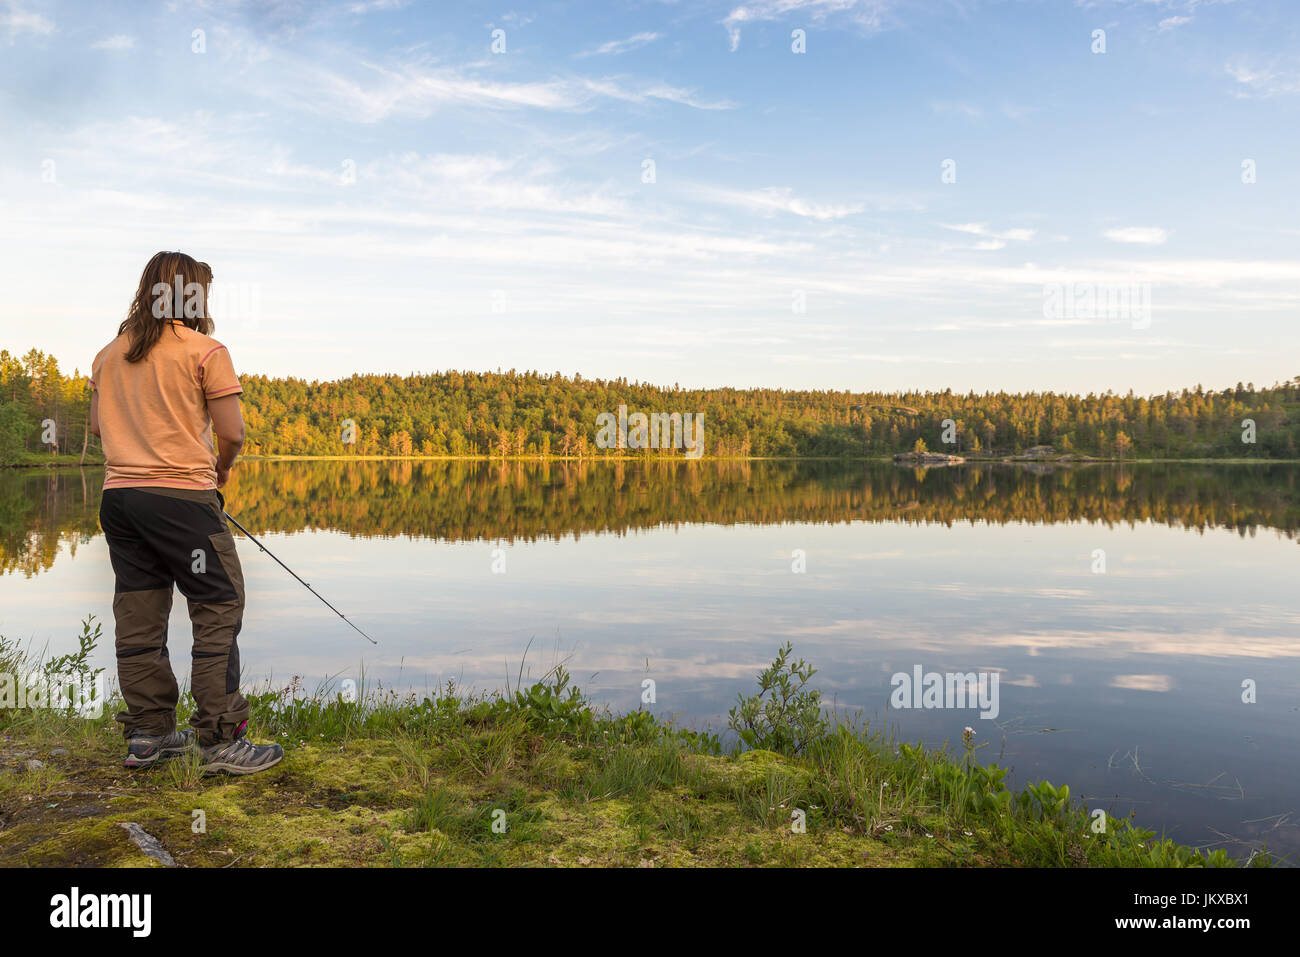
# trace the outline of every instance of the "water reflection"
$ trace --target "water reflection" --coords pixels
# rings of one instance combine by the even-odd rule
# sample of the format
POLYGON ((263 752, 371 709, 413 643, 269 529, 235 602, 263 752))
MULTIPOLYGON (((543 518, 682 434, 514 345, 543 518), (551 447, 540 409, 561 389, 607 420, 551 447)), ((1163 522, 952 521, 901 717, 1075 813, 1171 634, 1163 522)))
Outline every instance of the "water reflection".
MULTIPOLYGON (((1261 528, 1276 529, 1293 539, 1300 524, 1300 501, 1296 494, 1300 470, 1288 465, 978 466, 911 470, 884 463, 792 462, 646 463, 431 461, 243 462, 226 490, 229 508, 252 533, 330 529, 361 537, 426 536, 451 541, 527 541, 690 524, 881 521, 920 523, 1096 522, 1106 524, 1152 522, 1199 529, 1230 528, 1249 536, 1261 528)), ((97 514, 103 470, 44 471, 14 469, 0 471, 0 571, 33 574, 49 567, 63 542, 73 546, 98 533, 97 514)))

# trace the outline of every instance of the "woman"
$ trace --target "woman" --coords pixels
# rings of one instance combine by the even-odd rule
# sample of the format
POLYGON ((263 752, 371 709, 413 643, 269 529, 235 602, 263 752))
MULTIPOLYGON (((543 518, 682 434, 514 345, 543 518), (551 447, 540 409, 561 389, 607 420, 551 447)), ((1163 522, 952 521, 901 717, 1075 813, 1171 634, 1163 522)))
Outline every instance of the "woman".
POLYGON ((92 368, 91 430, 102 438, 107 464, 100 514, 116 579, 114 602, 118 678, 127 710, 117 715, 128 743, 125 766, 139 769, 198 747, 204 772, 251 773, 275 766, 284 756, 279 745, 257 746, 243 738, 250 707, 238 690, 240 672, 237 642, 245 603, 242 572, 218 490, 225 485, 244 440, 239 383, 226 347, 209 336, 214 327, 206 306, 213 274, 209 266, 179 252, 160 252, 148 262, 119 335, 96 355, 92 368), (174 586, 186 597, 193 629, 191 688, 197 706, 188 730, 176 730, 177 683, 168 658, 167 627, 174 586))

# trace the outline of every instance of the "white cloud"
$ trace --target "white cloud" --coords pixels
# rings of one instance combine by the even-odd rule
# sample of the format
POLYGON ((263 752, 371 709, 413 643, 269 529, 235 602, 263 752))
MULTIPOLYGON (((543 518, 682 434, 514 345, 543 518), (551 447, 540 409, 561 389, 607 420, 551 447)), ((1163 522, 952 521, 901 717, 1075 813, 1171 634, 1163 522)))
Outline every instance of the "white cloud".
POLYGON ((702 198, 737 206, 756 212, 768 213, 783 212, 820 221, 829 221, 839 219, 862 212, 865 204, 859 203, 826 204, 813 202, 794 196, 792 190, 786 187, 770 187, 749 191, 730 190, 708 187, 696 191, 702 198))
POLYGON ((388 65, 349 56, 339 67, 268 45, 245 34, 223 31, 221 49, 245 68, 235 74, 251 91, 284 104, 323 115, 364 123, 378 123, 393 117, 425 118, 441 107, 455 106, 500 109, 528 108, 566 112, 583 112, 593 109, 601 98, 640 103, 669 102, 704 110, 734 109, 731 101, 710 99, 690 90, 660 82, 620 77, 586 78, 578 76, 560 76, 521 82, 501 80, 478 74, 483 65, 446 66, 415 63, 388 65))
POLYGON ((1158 27, 1161 32, 1173 29, 1192 21, 1192 17, 1186 16, 1171 16, 1160 21, 1158 27))
POLYGON ((883 29, 885 17, 895 4, 895 0, 753 0, 733 9, 722 22, 727 30, 732 52, 737 51, 740 41, 740 28, 741 24, 780 19, 791 13, 805 13, 814 20, 822 20, 833 14, 843 14, 863 28, 872 31, 883 29))
POLYGON ((985 237, 984 241, 977 244, 974 248, 978 250, 987 251, 996 250, 1004 248, 1007 240, 1023 242, 1032 240, 1036 234, 1036 230, 1021 228, 1017 228, 1001 231, 993 231, 985 223, 945 224, 940 223, 943 228, 976 236, 985 237))
POLYGON ((587 99, 571 83, 553 80, 520 83, 483 80, 456 69, 423 70, 416 68, 390 69, 373 64, 363 63, 372 73, 362 81, 314 64, 299 62, 292 66, 281 84, 271 89, 273 94, 293 104, 316 112, 341 116, 366 122, 378 122, 393 116, 427 116, 438 106, 451 104, 500 108, 527 107, 554 110, 579 110, 587 99))
POLYGON ((354 14, 363 15, 372 11, 380 11, 395 10, 403 8, 409 4, 410 0, 366 0, 366 2, 353 3, 348 7, 348 11, 354 14))
POLYGON ((1276 69, 1251 67, 1241 64, 1228 64, 1224 69, 1239 85, 1235 93, 1240 97, 1253 97, 1269 98, 1274 96, 1300 93, 1300 74, 1276 69))
POLYGON ((0 10, 0 30, 4 31, 11 43, 17 35, 29 33, 45 36, 54 32, 54 23, 43 16, 24 9, 17 0, 6 0, 0 10))
POLYGON ((123 34, 116 34, 97 41, 91 44, 92 49, 116 51, 124 51, 132 49, 135 45, 135 41, 134 37, 123 34))
POLYGON ((673 102, 703 110, 726 110, 735 108, 735 104, 727 99, 711 101, 703 99, 690 90, 671 86, 661 83, 638 89, 625 86, 616 80, 608 78, 597 80, 589 79, 580 81, 587 90, 603 96, 624 101, 642 103, 655 99, 673 102))
POLYGON ((1107 230, 1104 234, 1107 239, 1116 242, 1143 245, 1162 245, 1167 241, 1168 235, 1166 229, 1159 227, 1143 227, 1133 226, 1107 230))
POLYGON ((585 57, 599 55, 616 55, 640 48, 661 38, 662 34, 651 32, 642 32, 622 40, 609 41, 589 50, 578 53, 577 57, 585 57))

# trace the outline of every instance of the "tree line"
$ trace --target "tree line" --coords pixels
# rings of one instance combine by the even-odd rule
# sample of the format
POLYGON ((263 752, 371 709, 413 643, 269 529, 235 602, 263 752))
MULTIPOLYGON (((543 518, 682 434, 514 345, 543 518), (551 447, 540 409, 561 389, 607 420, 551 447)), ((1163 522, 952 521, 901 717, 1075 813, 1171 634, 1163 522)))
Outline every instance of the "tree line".
MULTIPOLYGON (((247 455, 550 456, 570 458, 661 456, 682 457, 682 449, 601 448, 597 441, 597 417, 626 406, 630 413, 690 413, 704 417, 704 455, 716 457, 839 457, 886 456, 920 447, 971 456, 1010 455, 1047 444, 1061 453, 1108 458, 1294 458, 1300 455, 1300 377, 1267 387, 1241 383, 1215 391, 1200 386, 1160 395, 975 392, 856 392, 840 390, 699 389, 511 370, 400 375, 355 375, 335 382, 243 375, 247 455)), ((100 455, 97 441, 87 434, 89 391, 87 376, 62 374, 54 357, 32 350, 20 358, 0 350, 0 465, 58 453, 100 455)))

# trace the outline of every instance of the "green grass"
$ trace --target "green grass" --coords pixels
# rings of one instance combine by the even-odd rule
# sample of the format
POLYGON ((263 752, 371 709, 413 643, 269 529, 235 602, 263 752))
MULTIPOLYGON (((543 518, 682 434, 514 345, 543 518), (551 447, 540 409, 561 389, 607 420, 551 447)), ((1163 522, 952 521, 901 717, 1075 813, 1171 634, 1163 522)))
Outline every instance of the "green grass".
POLYGON ((81 452, 71 453, 56 453, 29 451, 22 451, 14 461, 3 463, 0 467, 75 467, 81 465, 93 467, 102 466, 106 463, 102 453, 88 451, 83 464, 81 452))
MULTIPOLYGON (((828 722, 809 738, 809 711, 763 707, 762 693, 742 700, 737 713, 764 716, 762 741, 790 751, 760 747, 725 754, 717 737, 674 727, 640 711, 619 716, 591 706, 558 667, 541 682, 490 695, 465 695, 452 684, 425 698, 363 685, 355 701, 345 701, 332 681, 308 695, 294 683, 252 696, 251 737, 281 742, 287 757, 277 769, 245 778, 201 777, 195 761, 180 760, 144 773, 121 768, 123 745, 113 718, 117 701, 93 720, 45 711, 0 710, 0 865, 151 866, 116 823, 135 820, 185 866, 333 865, 356 866, 1077 866, 1096 867, 1233 866, 1226 853, 1179 846, 1125 820, 1103 815, 1104 827, 1064 787, 1039 782, 1015 792, 1004 786, 1005 769, 979 763, 970 742, 958 753, 898 741, 884 729, 828 722), (787 711, 799 734, 778 727, 787 711), (33 757, 45 767, 26 770, 33 757)), ((798 693, 813 672, 791 686, 783 654, 765 674, 767 687, 798 693)), ((0 671, 24 671, 29 665, 16 646, 0 640, 0 671)), ((1256 866, 1275 863, 1265 852, 1249 861, 1256 866)), ((182 722, 194 704, 187 694, 181 702, 182 722)))

